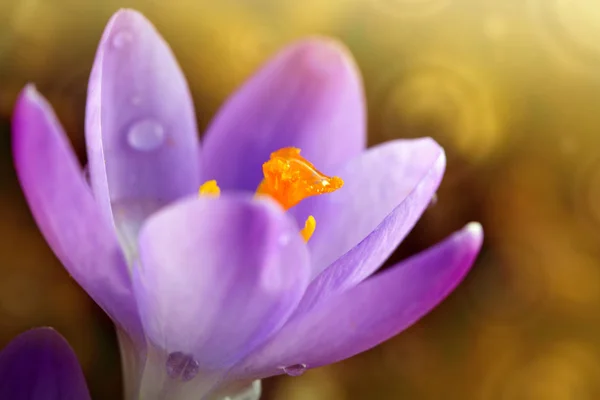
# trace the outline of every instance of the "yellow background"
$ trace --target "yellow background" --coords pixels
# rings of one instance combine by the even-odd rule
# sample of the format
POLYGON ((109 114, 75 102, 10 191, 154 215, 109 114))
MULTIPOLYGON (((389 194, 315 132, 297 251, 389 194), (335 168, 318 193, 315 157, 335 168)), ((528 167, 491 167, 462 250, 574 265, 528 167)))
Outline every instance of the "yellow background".
POLYGON ((430 315, 404 333, 373 350, 336 365, 312 371, 298 378, 277 378, 265 382, 265 399, 346 399, 577 400, 600 399, 600 3, 596 0, 159 0, 122 1, 74 0, 0 0, 0 346, 31 326, 52 325, 64 334, 79 355, 95 399, 114 399, 120 394, 119 360, 111 324, 60 266, 37 230, 16 181, 10 155, 9 120, 16 94, 27 81, 33 82, 54 105, 80 156, 84 156, 83 125, 86 84, 101 31, 111 14, 121 6, 135 7, 147 15, 170 43, 192 86, 200 127, 204 127, 226 96, 277 49, 296 38, 314 33, 338 37, 353 51, 364 77, 369 110, 369 139, 371 144, 396 138, 432 136, 445 146, 448 156, 447 174, 435 202, 393 258, 397 260, 433 244, 472 219, 482 222, 486 233, 485 246, 473 271, 455 293, 430 315))

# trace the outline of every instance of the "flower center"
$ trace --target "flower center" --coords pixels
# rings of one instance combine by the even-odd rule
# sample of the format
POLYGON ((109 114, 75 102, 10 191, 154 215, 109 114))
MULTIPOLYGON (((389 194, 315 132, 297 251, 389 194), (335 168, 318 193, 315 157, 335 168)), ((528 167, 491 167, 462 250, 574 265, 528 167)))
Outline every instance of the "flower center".
POLYGON ((271 154, 270 159, 263 164, 263 170, 264 178, 257 190, 257 194, 265 194, 270 196, 278 202, 286 210, 294 206, 304 199, 313 196, 332 192, 342 187, 343 183, 342 179, 338 177, 328 177, 319 171, 308 161, 300 155, 300 149, 291 147, 287 147, 279 150, 271 154))
MULTIPOLYGON (((268 195, 276 201, 286 210, 296 205, 305 198, 317 195, 334 192, 343 186, 343 180, 336 176, 330 177, 317 170, 314 165, 300 155, 301 150, 293 147, 287 147, 276 151, 270 155, 270 159, 263 164, 263 172, 264 178, 257 188, 256 195, 268 195)), ((211 180, 204 183, 199 190, 200 196, 219 196, 220 190, 215 180, 211 180)), ((304 228, 300 232, 305 241, 309 240, 316 228, 316 219, 311 215, 306 220, 304 228)))

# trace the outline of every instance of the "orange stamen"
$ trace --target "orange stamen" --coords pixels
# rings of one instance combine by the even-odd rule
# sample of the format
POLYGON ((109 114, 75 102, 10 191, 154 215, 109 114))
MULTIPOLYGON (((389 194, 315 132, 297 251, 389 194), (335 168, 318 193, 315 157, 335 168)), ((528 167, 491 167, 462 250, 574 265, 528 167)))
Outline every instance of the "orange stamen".
POLYGON ((316 222, 315 218, 311 215, 310 215, 305 222, 304 228, 300 231, 301 236, 302 236, 305 242, 308 242, 309 240, 312 236, 316 228, 316 222))
MULTIPOLYGON (((301 156, 299 148, 287 147, 272 153, 269 160, 263 164, 263 170, 264 178, 257 190, 257 195, 267 195, 274 199, 286 210, 294 206, 307 197, 333 192, 342 187, 344 183, 342 179, 336 176, 330 177, 325 175, 316 169, 311 163, 301 156)), ((215 180, 209 180, 199 187, 199 196, 219 197, 220 189, 215 180)), ((299 232, 305 242, 309 241, 316 229, 316 219, 311 214, 306 220, 303 229, 299 232)))
POLYGON ((220 193, 220 189, 218 185, 217 184, 216 180, 209 180, 200 186, 199 191, 199 196, 204 196, 219 197, 220 193))
POLYGON ((264 177, 257 190, 257 194, 269 195, 281 205, 286 210, 294 206, 307 197, 333 192, 343 186, 343 180, 337 176, 330 177, 325 175, 316 169, 311 163, 301 156, 299 148, 287 147, 272 153, 270 159, 262 165, 264 177))

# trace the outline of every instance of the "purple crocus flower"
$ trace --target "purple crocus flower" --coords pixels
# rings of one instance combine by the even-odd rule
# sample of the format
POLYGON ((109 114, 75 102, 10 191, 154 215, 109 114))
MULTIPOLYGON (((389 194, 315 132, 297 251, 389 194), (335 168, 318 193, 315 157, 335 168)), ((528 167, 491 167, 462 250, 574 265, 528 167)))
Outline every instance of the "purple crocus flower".
POLYGON ((406 236, 426 208, 441 181, 445 166, 444 150, 432 139, 396 140, 366 150, 365 107, 359 74, 349 55, 339 44, 327 39, 307 39, 288 46, 235 93, 219 111, 200 145, 192 101, 185 78, 167 44, 141 14, 125 9, 113 15, 102 38, 89 81, 86 118, 89 184, 49 104, 29 85, 19 97, 14 116, 14 156, 20 181, 36 221, 51 247, 74 278, 107 313, 117 325, 123 358, 127 397, 183 399, 258 399, 260 379, 279 374, 300 375, 304 370, 339 361, 373 347, 407 328, 443 300, 459 283, 474 261, 482 242, 482 226, 473 222, 441 243, 375 276, 371 276, 406 236), (275 151, 292 147, 301 149, 303 158, 294 165, 306 168, 308 162, 344 180, 342 189, 282 207, 273 196, 254 196, 263 179, 263 165, 275 151), (221 196, 198 196, 199 186, 208 181, 221 188, 221 196), (307 243, 299 233, 310 215, 317 226, 307 243))
POLYGON ((86 386, 83 374, 76 357, 66 340, 52 328, 36 328, 21 334, 11 341, 0 353, 0 398, 14 400, 89 400, 90 396, 86 386))

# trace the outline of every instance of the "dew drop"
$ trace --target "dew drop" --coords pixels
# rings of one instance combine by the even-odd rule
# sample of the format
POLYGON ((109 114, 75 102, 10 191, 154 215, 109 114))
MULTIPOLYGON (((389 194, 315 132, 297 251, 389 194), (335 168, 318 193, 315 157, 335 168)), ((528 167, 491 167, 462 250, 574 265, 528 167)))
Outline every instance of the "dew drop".
POLYGON ((182 381, 189 381, 191 380, 198 374, 199 370, 199 363, 195 360, 191 359, 187 366, 184 370, 181 377, 182 381))
POLYGON ((165 131, 162 125, 156 121, 151 119, 144 119, 133 124, 129 129, 127 136, 128 143, 134 149, 142 151, 149 151, 154 150, 161 146, 165 139, 165 131))
POLYGON ((290 366, 284 367, 282 368, 284 372, 285 373, 290 376, 296 377, 302 375, 307 369, 307 365, 305 364, 296 364, 290 366))
POLYGON ((174 352, 169 354, 166 363, 166 368, 168 376, 173 379, 179 379, 184 382, 192 379, 199 373, 199 364, 192 356, 181 352, 174 352))
POLYGON ((133 37, 131 33, 127 31, 120 31, 122 32, 118 32, 113 36, 112 40, 112 44, 115 48, 119 49, 122 48, 132 41, 133 37))

